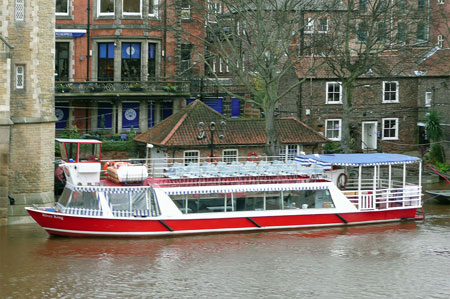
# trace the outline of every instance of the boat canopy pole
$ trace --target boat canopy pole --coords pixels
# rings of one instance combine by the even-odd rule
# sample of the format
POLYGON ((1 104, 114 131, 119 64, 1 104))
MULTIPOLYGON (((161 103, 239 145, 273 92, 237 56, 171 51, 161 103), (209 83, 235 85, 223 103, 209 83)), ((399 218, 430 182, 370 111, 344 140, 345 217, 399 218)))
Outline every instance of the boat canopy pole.
POLYGON ((392 175, 392 167, 390 163, 388 166, 389 171, 388 178, 388 189, 391 190, 392 188, 392 179, 391 181, 392 175))
POLYGON ((406 163, 403 163, 403 188, 405 188, 406 184, 406 163))
POLYGON ((376 197, 377 183, 377 179, 378 173, 377 175, 378 171, 377 173, 378 166, 375 165, 374 167, 373 184, 372 183, 373 187, 373 197, 372 202, 374 202, 376 197))
POLYGON ((422 171, 422 162, 419 162, 419 176, 418 180, 420 181, 418 181, 419 189, 422 185, 422 175, 421 177, 422 171))
POLYGON ((358 180, 358 208, 362 207, 361 206, 361 181, 362 171, 362 167, 360 164, 358 171, 359 171, 358 180))

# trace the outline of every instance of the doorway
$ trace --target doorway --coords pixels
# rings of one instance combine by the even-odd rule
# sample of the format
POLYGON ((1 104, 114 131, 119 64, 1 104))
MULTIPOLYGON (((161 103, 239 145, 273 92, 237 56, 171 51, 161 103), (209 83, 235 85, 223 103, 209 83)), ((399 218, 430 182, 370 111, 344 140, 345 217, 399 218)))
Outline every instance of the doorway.
POLYGON ((375 121, 368 121, 362 123, 362 150, 376 150, 377 148, 377 122, 375 121))

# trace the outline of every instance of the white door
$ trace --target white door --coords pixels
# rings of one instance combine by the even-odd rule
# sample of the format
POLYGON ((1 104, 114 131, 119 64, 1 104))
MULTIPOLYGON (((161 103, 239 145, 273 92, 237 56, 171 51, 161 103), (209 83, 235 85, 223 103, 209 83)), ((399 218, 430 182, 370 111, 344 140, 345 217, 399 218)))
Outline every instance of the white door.
POLYGON ((362 125, 362 149, 365 150, 376 150, 377 148, 377 123, 376 121, 372 121, 370 122, 363 122, 362 125))
POLYGON ((164 172, 164 169, 166 169, 168 165, 168 154, 161 149, 157 147, 151 149, 151 153, 150 172, 152 176, 162 176, 164 172))

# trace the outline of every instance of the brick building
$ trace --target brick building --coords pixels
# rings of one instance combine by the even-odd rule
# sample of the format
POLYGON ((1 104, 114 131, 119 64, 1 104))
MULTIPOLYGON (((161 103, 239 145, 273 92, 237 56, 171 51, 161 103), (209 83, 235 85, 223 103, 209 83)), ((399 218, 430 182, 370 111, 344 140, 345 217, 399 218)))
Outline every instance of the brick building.
MULTIPOLYGON (((198 162, 206 157, 214 155, 218 160, 235 161, 240 158, 248 159, 261 158, 265 156, 264 149, 266 142, 265 124, 263 119, 235 119, 226 117, 216 111, 199 100, 196 100, 185 108, 174 114, 143 134, 136 136, 134 140, 145 145, 149 143, 153 145, 152 158, 163 158, 178 159, 184 163, 191 161, 198 162), (214 121, 216 132, 212 140, 209 132, 212 128, 208 125, 214 121), (205 138, 199 139, 203 128, 205 138), (198 126, 202 122, 204 127, 198 126), (223 138, 218 137, 223 134, 223 138)), ((292 158, 300 152, 315 153, 321 152, 322 145, 329 141, 293 116, 277 119, 276 124, 281 140, 280 158, 292 158)))
MULTIPOLYGON (((444 123, 448 121, 447 111, 439 108, 448 105, 448 87, 450 83, 449 50, 434 48, 427 52, 422 51, 423 55, 399 62, 399 56, 386 56, 379 70, 374 69, 357 80, 353 99, 350 124, 350 130, 353 141, 353 150, 359 151, 374 150, 389 152, 399 152, 418 149, 419 143, 426 143, 425 124, 425 113, 432 108, 437 108, 444 118, 444 123), (389 66, 393 68, 388 76, 383 74, 383 69, 389 66)), ((302 120, 314 129, 322 132, 324 136, 334 141, 340 141, 342 128, 342 86, 327 67, 323 66, 315 71, 301 87, 297 95, 301 100, 300 112, 302 120)), ((305 68, 300 64, 297 69, 297 78, 303 78, 305 68)), ((446 134, 443 139, 449 139, 450 135, 446 134)))
POLYGON ((54 112, 54 50, 55 37, 54 32, 54 2, 45 0, 34 0, 30 1, 2 1, 0 12, 0 64, 2 71, 0 75, 0 187, 0 224, 17 223, 28 220, 27 214, 23 207, 27 205, 49 203, 54 201, 53 190, 53 174, 55 121, 54 112))

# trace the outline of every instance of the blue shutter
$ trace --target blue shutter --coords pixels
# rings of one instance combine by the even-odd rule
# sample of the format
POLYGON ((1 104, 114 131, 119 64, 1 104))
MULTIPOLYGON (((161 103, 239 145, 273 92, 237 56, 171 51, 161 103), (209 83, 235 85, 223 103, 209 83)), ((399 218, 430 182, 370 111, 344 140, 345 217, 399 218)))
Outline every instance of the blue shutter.
POLYGON ((67 122, 69 114, 69 103, 67 102, 63 102, 65 103, 56 103, 55 108, 55 115, 57 118, 56 125, 56 129, 61 130, 61 129, 65 129, 67 126, 67 122))
POLYGON ((232 98, 231 105, 231 117, 239 117, 240 115, 240 105, 239 98, 232 98))
POLYGON ((172 115, 173 111, 173 104, 174 103, 165 101, 166 102, 162 102, 162 119, 164 119, 172 115))
POLYGON ((130 43, 122 43, 122 58, 129 59, 130 57, 131 56, 127 53, 127 49, 130 47, 130 43))
POLYGON ((106 58, 107 56, 107 44, 105 43, 100 43, 99 46, 99 58, 106 58))
POLYGON ((104 125, 105 123, 105 129, 111 129, 112 127, 112 122, 113 106, 111 103, 103 102, 99 102, 98 105, 97 129, 101 129, 101 121, 102 117, 100 116, 104 115, 105 116, 105 120, 104 125))
POLYGON ((204 103, 215 110, 221 114, 222 114, 223 109, 222 108, 222 98, 207 98, 203 100, 204 103))
POLYGON ((123 103, 122 104, 122 128, 126 129, 127 128, 131 128, 132 125, 134 129, 139 129, 139 103, 137 102, 125 102, 123 103))
POLYGON ((154 59, 155 57, 155 44, 151 43, 149 45, 149 59, 154 59))
POLYGON ((133 43, 135 44, 131 44, 132 49, 133 49, 132 53, 131 58, 140 59, 141 49, 141 44, 139 43, 133 43))
POLYGON ((108 58, 112 58, 113 60, 114 56, 114 43, 108 43, 108 58))

